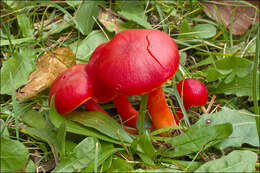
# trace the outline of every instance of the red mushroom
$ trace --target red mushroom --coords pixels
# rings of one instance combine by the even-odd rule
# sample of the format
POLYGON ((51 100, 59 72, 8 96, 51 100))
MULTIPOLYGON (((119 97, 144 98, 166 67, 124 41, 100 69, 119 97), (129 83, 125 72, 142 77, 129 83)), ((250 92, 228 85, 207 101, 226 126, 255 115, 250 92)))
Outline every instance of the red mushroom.
MULTIPOLYGON (((49 105, 52 96, 55 95, 55 99, 54 103, 57 110, 61 115, 66 114, 71 112, 78 107, 83 104, 88 110, 101 112, 109 116, 109 114, 101 107, 95 102, 99 101, 103 101, 103 102, 111 100, 115 95, 111 90, 112 93, 105 94, 104 90, 105 91, 111 91, 104 86, 104 89, 99 86, 95 86, 92 82, 90 75, 90 71, 87 70, 88 66, 84 64, 79 64, 81 65, 76 65, 63 72, 61 75, 56 78, 51 87, 49 94, 49 105), (97 94, 97 96, 94 94, 97 93, 99 88, 100 93, 104 93, 104 95, 97 94)), ((124 129, 130 133, 135 134, 137 131, 126 128, 124 129)))
POLYGON ((156 129, 176 125, 172 113, 167 104, 161 85, 173 76, 178 69, 179 61, 179 56, 178 49, 173 39, 163 32, 158 30, 146 29, 131 29, 119 33, 110 41, 105 45, 96 62, 96 66, 99 79, 103 81, 105 85, 119 93, 120 93, 126 96, 139 95, 148 93, 148 106, 153 124, 156 129))
MULTIPOLYGON (((197 79, 187 78, 184 80, 180 81, 177 85, 177 89, 180 96, 183 100, 183 104, 185 109, 187 110, 192 106, 202 106, 206 104, 208 99, 208 91, 204 84, 198 80, 197 79)), ((179 117, 183 116, 181 109, 178 109, 177 112, 177 116, 179 117)))
POLYGON ((136 128, 136 122, 138 118, 138 111, 135 110, 132 106, 127 97, 123 95, 117 94, 113 91, 115 90, 110 89, 100 80, 96 74, 96 62, 102 52, 104 47, 107 43, 103 43, 95 49, 89 60, 88 66, 87 70, 91 80, 91 82, 96 85, 93 85, 93 91, 95 96, 94 100, 98 102, 105 102, 109 101, 113 99, 113 101, 118 112, 120 116, 126 123, 132 127, 136 128))
POLYGON ((87 65, 80 64, 82 65, 76 65, 70 68, 65 71, 59 76, 56 78, 51 87, 49 94, 49 104, 51 99, 51 98, 55 93, 55 106, 57 110, 60 114, 65 114, 71 112, 79 106, 92 98, 93 94, 92 86, 90 82, 89 77, 85 70, 86 66, 87 65))

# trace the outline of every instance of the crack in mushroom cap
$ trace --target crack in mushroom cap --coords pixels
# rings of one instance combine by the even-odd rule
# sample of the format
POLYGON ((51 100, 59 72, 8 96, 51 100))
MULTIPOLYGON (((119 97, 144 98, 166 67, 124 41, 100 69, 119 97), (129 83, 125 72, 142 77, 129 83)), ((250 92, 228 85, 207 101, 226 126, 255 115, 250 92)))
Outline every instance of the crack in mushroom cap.
POLYGON ((159 87, 176 73, 179 63, 179 55, 178 48, 173 39, 165 33, 158 30, 148 29, 131 29, 119 33, 109 42, 104 46, 101 54, 97 61, 97 72, 100 79, 109 87, 119 93, 130 95, 140 95, 151 91, 155 88, 159 87))

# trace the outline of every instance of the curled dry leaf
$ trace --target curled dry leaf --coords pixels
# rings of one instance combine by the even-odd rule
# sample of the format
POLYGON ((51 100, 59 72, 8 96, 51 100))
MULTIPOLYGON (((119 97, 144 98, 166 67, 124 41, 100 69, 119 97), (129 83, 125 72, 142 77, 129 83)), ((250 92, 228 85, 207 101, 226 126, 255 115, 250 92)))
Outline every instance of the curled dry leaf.
POLYGON ((229 1, 225 0, 214 0, 209 1, 203 1, 202 3, 203 5, 203 9, 207 16, 208 16, 214 19, 219 22, 223 21, 224 25, 229 28, 232 26, 232 33, 235 35, 241 35, 245 33, 252 24, 257 24, 259 21, 259 2, 257 1, 249 0, 245 0, 245 2, 230 0, 229 1), (249 7, 249 4, 253 4, 251 5, 249 7), (252 7, 255 6, 256 8, 252 7), (256 14, 256 19, 255 17, 256 14))
POLYGON ((37 67, 35 71, 30 74, 28 81, 26 85, 17 91, 16 95, 17 99, 18 99, 22 101, 27 100, 35 96, 42 91, 50 86, 57 76, 70 67, 75 64, 75 56, 71 51, 69 47, 65 47, 67 48, 58 48, 55 52, 47 53, 43 54, 42 56, 38 58, 37 63, 37 67))

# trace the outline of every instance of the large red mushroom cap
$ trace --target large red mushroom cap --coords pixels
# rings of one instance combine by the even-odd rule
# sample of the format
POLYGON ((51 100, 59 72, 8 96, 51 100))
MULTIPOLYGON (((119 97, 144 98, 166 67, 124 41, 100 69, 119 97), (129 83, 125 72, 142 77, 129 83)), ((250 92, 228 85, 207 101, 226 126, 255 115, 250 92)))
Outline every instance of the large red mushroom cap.
POLYGON ((54 95, 55 93, 55 106, 57 110, 60 114, 64 114, 69 113, 88 100, 92 98, 93 93, 91 84, 89 81, 89 77, 86 71, 86 65, 82 64, 78 65, 76 65, 70 68, 65 71, 59 76, 56 78, 51 87, 49 94, 49 103, 53 94, 54 95))
POLYGON ((181 98, 183 98, 183 102, 185 107, 185 109, 189 109, 190 106, 201 106, 205 105, 208 99, 208 91, 204 84, 198 80, 197 79, 187 78, 187 79, 180 81, 177 85, 177 89, 179 93, 181 98))
POLYGON ((104 46, 102 52, 97 60, 97 72, 99 77, 109 88, 113 89, 117 92, 127 95, 140 95, 151 91, 154 89, 159 87, 166 81, 174 75, 178 68, 179 62, 179 56, 178 49, 173 39, 165 33, 158 30, 146 29, 130 29, 119 33, 110 41, 104 46))
POLYGON ((100 45, 99 45, 92 54, 87 65, 87 67, 86 69, 92 84, 93 90, 93 100, 95 100, 97 102, 104 103, 109 101, 116 97, 115 91, 109 88, 98 78, 96 70, 96 62, 98 59, 103 50, 104 46, 108 43, 104 43, 100 45))

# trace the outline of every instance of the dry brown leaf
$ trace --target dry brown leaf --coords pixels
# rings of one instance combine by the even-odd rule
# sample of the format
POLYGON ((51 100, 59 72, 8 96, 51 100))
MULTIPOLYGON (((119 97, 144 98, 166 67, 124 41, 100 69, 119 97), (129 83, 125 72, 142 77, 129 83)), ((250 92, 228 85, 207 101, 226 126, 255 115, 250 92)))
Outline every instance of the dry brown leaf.
POLYGON ((244 2, 250 3, 255 6, 257 10, 255 8, 251 7, 245 3, 237 1, 231 0, 212 0, 210 1, 203 1, 202 4, 204 5, 203 8, 204 12, 210 17, 214 19, 219 22, 222 20, 226 27, 230 28, 231 25, 232 27, 232 33, 235 35, 241 35, 245 33, 252 24, 257 24, 259 21, 259 2, 257 1, 247 0, 244 2), (255 15, 257 15, 256 20, 255 19, 255 15), (233 19, 233 24, 232 22, 233 19))
POLYGON ((27 100, 35 96, 42 91, 50 86, 57 76, 70 67, 75 64, 75 56, 71 51, 69 47, 65 47, 67 48, 58 48, 55 52, 51 53, 46 53, 39 57, 37 61, 37 67, 35 71, 30 74, 27 84, 19 90, 16 94, 17 99, 21 100, 22 101, 27 100))

